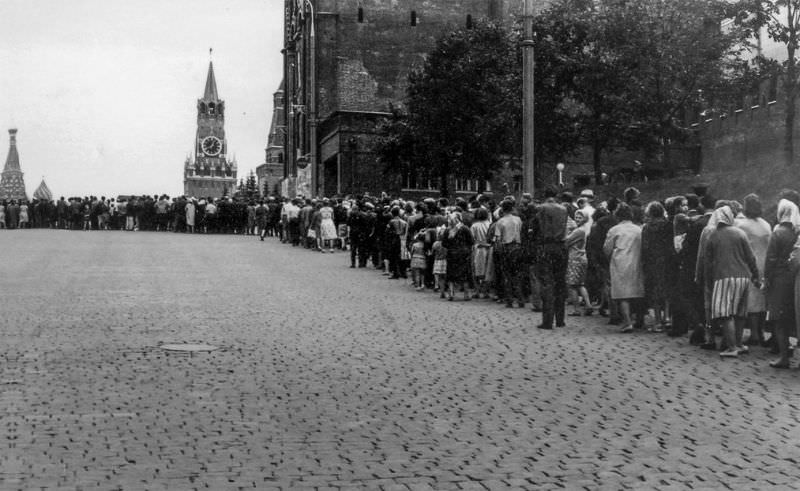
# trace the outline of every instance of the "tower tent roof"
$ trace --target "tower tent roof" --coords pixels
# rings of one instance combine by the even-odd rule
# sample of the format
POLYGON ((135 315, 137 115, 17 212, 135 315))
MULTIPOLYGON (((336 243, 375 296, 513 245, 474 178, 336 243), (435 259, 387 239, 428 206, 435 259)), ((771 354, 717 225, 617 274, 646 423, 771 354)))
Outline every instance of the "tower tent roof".
POLYGON ((20 168, 19 155, 17 150, 16 141, 16 137, 17 129, 10 129, 9 132, 10 145, 7 157, 5 164, 4 171, 15 170, 21 170, 20 168))
POLYGON ((216 101, 219 100, 217 90, 216 82, 213 67, 213 62, 209 62, 209 66, 203 99, 208 100, 212 100, 216 101))

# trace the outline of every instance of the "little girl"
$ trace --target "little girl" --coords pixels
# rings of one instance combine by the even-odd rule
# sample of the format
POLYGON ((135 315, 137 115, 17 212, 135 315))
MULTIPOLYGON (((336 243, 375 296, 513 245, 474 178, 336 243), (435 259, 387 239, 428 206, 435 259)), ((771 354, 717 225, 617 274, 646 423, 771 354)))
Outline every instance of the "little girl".
POLYGON ((434 256, 433 272, 435 276, 435 292, 438 288, 440 292, 440 298, 445 298, 445 292, 447 285, 445 277, 447 270, 447 250, 442 244, 442 239, 446 229, 442 226, 437 232, 437 238, 432 248, 432 253, 434 256))
POLYGON ((413 285, 417 291, 424 290, 424 274, 426 266, 426 259, 424 247, 424 236, 422 233, 418 233, 415 237, 410 252, 411 261, 410 266, 412 274, 412 281, 413 285))

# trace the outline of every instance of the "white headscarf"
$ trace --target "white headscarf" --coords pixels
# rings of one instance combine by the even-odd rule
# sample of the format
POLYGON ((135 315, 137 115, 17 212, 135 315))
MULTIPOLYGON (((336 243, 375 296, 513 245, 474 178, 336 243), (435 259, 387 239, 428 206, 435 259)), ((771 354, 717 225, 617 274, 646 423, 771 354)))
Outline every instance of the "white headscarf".
POLYGON ((795 230, 800 230, 800 209, 791 201, 785 199, 781 199, 778 204, 777 215, 778 224, 786 222, 790 222, 795 230))
POLYGON ((710 225, 712 219, 715 223, 715 227, 720 224, 724 224, 730 226, 734 224, 735 217, 732 209, 728 206, 723 206, 715 210, 709 222, 710 225))

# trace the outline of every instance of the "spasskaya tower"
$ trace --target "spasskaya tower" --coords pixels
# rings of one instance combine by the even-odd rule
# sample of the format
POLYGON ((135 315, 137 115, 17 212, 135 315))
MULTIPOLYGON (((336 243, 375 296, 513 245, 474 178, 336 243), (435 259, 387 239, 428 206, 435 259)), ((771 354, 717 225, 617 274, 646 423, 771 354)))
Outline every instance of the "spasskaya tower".
POLYGON ((236 191, 237 177, 237 165, 235 161, 228 161, 227 156, 228 150, 224 126, 225 104, 218 95, 214 71, 213 62, 210 62, 203 98, 197 100, 197 128, 194 146, 194 160, 187 156, 184 167, 184 194, 188 197, 210 197, 217 198, 226 194, 231 195, 236 191))

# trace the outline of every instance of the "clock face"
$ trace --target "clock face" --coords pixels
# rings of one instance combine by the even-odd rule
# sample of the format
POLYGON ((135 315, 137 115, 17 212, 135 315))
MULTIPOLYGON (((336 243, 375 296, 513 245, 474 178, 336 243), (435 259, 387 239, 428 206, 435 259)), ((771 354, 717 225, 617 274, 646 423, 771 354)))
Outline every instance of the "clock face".
POLYGON ((219 154, 222 146, 221 141, 217 137, 213 136, 206 136, 202 141, 202 148, 205 154, 215 156, 219 154))

